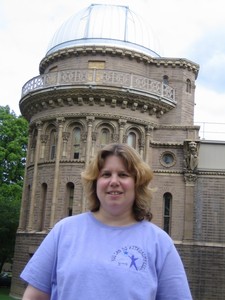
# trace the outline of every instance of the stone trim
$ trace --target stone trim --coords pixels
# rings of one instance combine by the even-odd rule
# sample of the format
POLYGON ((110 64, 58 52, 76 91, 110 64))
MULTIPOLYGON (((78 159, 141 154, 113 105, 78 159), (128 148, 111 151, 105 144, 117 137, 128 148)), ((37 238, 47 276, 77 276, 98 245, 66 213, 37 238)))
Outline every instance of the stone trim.
MULTIPOLYGON (((48 109, 52 109, 70 106, 109 106, 113 108, 117 107, 125 110, 127 109, 140 111, 143 114, 155 115, 158 119, 159 118, 166 113, 176 107, 176 103, 175 99, 170 99, 165 96, 152 91, 134 89, 132 88, 128 89, 121 86, 110 86, 110 88, 106 85, 91 86, 85 83, 80 84, 63 85, 39 87, 29 91, 20 99, 20 108, 23 115, 29 120, 35 115, 48 109), (33 105, 29 106, 32 100, 33 105), (43 88, 45 92, 43 94, 43 88)), ((25 85, 29 86, 29 82, 25 85)))
POLYGON ((195 241, 186 241, 188 240, 182 241, 175 240, 173 241, 175 245, 186 245, 195 246, 208 247, 225 248, 225 243, 221 243, 209 242, 203 242, 199 241, 201 242, 195 241))
POLYGON ((180 58, 172 58, 160 57, 154 58, 145 54, 140 53, 122 48, 106 46, 95 46, 95 45, 89 46, 70 47, 72 48, 62 49, 44 57, 40 63, 39 70, 42 75, 46 68, 54 62, 65 57, 81 56, 82 55, 84 56, 88 54, 95 55, 98 53, 104 55, 110 55, 122 57, 127 57, 131 59, 135 59, 140 62, 141 61, 148 64, 154 64, 159 67, 171 67, 176 68, 176 67, 190 70, 194 73, 196 78, 197 78, 199 70, 199 65, 189 60, 180 58))
MULTIPOLYGON (((80 119, 85 118, 85 120, 87 116, 94 116, 96 120, 99 119, 114 120, 118 121, 121 117, 121 115, 117 114, 95 113, 89 114, 91 113, 63 113, 63 117, 65 117, 65 119, 72 118, 76 118, 80 119)), ((145 126, 149 126, 154 129, 155 128, 157 127, 157 124, 150 122, 148 122, 138 118, 126 116, 123 116, 122 118, 127 122, 131 122, 131 123, 145 126)), ((49 116, 50 115, 43 117, 36 117, 38 118, 32 120, 30 124, 30 126, 38 120, 40 120, 44 122, 47 121, 54 120, 58 117, 62 115, 58 113, 54 113, 53 115, 49 116)))
POLYGON ((172 148, 183 148, 183 143, 179 143, 165 142, 159 142, 151 141, 150 144, 151 147, 156 148, 169 148, 167 147, 172 148))

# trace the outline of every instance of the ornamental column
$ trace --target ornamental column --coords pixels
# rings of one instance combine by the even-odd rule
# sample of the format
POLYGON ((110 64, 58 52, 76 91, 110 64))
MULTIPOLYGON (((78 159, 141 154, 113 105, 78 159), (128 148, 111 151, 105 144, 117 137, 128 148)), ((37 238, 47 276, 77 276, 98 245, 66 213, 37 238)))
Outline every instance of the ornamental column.
POLYGON ((63 144, 62 157, 65 158, 67 157, 67 145, 70 134, 69 132, 63 132, 62 135, 63 140, 63 144))
POLYGON ((123 143, 124 137, 123 139, 124 132, 124 128, 127 122, 127 121, 123 119, 119 119, 118 124, 119 122, 119 143, 123 143))
POLYGON ((42 122, 40 121, 38 122, 36 122, 37 132, 37 136, 36 147, 34 163, 33 179, 32 183, 31 194, 30 206, 28 224, 28 231, 31 231, 35 229, 34 227, 33 229, 33 223, 35 207, 35 202, 37 185, 38 169, 38 165, 40 149, 40 138, 42 130, 42 122))
POLYGON ((139 149, 141 158, 143 159, 144 148, 145 146, 145 142, 144 138, 141 138, 139 141, 139 149))
MULTIPOLYGON (((93 123, 95 119, 93 116, 88 116, 86 117, 87 125, 87 130, 86 145, 85 162, 86 166, 87 165, 89 161, 91 156, 92 156, 92 135, 93 123)), ((82 212, 85 212, 87 208, 87 201, 85 196, 83 192, 82 199, 82 212)))
POLYGON ((95 119, 93 116, 88 116, 86 117, 87 123, 87 135, 86 152, 85 163, 87 164, 89 161, 91 156, 92 140, 92 131, 93 123, 95 119))
POLYGON ((93 132, 92 130, 92 144, 91 148, 92 146, 91 157, 93 157, 95 152, 95 147, 97 139, 97 132, 93 132))
POLYGON ((145 150, 144 159, 146 163, 149 163, 149 158, 150 144, 150 140, 153 128, 152 126, 148 125, 147 127, 146 125, 145 132, 145 150))
POLYGON ((46 145, 48 138, 48 136, 46 135, 41 135, 40 139, 41 137, 41 148, 40 155, 40 159, 44 159, 46 145))
POLYGON ((57 118, 58 130, 57 142, 56 153, 55 166, 54 175, 53 190, 52 201, 51 210, 50 223, 50 227, 51 229, 54 225, 56 220, 56 211, 58 199, 59 183, 59 169, 61 156, 62 140, 62 136, 63 126, 65 119, 63 118, 57 118))

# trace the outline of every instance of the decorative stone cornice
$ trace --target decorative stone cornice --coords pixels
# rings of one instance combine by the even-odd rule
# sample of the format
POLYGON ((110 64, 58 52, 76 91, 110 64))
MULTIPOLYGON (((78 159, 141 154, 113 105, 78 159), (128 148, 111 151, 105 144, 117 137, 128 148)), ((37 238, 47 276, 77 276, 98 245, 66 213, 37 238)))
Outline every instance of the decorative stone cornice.
POLYGON ((169 130, 167 129, 171 130, 175 130, 179 129, 179 130, 181 129, 186 130, 190 129, 188 130, 193 130, 200 129, 200 126, 198 125, 182 125, 184 126, 180 125, 167 125, 163 124, 161 125, 157 125, 157 129, 164 130, 162 129, 169 130))
POLYGON ((158 174, 156 173, 161 174, 174 174, 181 175, 184 173, 182 172, 177 170, 167 169, 155 169, 154 168, 153 173, 158 174))
POLYGON ((23 115, 28 121, 37 114, 43 111, 49 110, 51 112, 53 109, 65 107, 91 106, 98 106, 99 110, 103 106, 109 106, 109 110, 117 107, 126 110, 138 111, 143 114, 155 115, 156 119, 169 111, 175 106, 165 102, 161 102, 153 96, 134 93, 129 93, 129 96, 126 91, 112 89, 108 90, 100 89, 96 90, 82 89, 80 88, 62 87, 62 89, 52 89, 41 91, 41 90, 30 93, 23 98, 20 103, 20 108, 23 115))
POLYGON ((85 160, 83 159, 63 159, 59 161, 61 162, 59 163, 63 163, 66 164, 64 163, 73 164, 84 164, 85 162, 85 160))
POLYGON ((199 178, 200 176, 204 177, 204 175, 208 177, 209 176, 216 176, 220 177, 223 176, 224 178, 225 174, 225 171, 217 171, 219 170, 212 171, 204 170, 206 171, 200 170, 198 170, 198 174, 199 178))
POLYGON ((133 51, 123 48, 109 46, 105 46, 87 45, 89 46, 70 47, 72 48, 62 49, 49 55, 44 57, 40 63, 39 69, 41 74, 43 74, 46 68, 54 62, 60 59, 71 57, 83 56, 88 54, 92 55, 96 55, 96 53, 104 55, 109 55, 118 56, 122 58, 125 57, 129 57, 130 59, 134 59, 140 62, 141 61, 148 64, 154 64, 159 67, 170 67, 177 68, 175 67, 186 69, 193 72, 197 78, 199 70, 199 65, 189 60, 181 58, 152 57, 145 54, 133 51))
MULTIPOLYGON (((91 115, 95 117, 95 119, 117 120, 121 119, 121 115, 120 114, 116 114, 98 113, 91 113, 93 114, 88 113, 72 112, 70 113, 64 113, 63 116, 66 119, 74 118, 81 119, 85 118, 86 120, 86 117, 91 115)), ((142 119, 137 118, 128 116, 123 116, 123 120, 134 124, 146 126, 150 126, 153 128, 157 127, 156 126, 156 124, 151 122, 148 122, 142 119)), ((31 127, 33 123, 40 120, 40 121, 44 122, 49 121, 57 119, 56 118, 61 116, 61 114, 56 112, 57 113, 51 114, 53 115, 41 116, 39 115, 38 117, 33 119, 30 124, 31 127)))
POLYGON ((183 143, 175 142, 163 142, 151 141, 150 143, 151 147, 156 148, 169 148, 167 147, 172 148, 183 148, 183 143))

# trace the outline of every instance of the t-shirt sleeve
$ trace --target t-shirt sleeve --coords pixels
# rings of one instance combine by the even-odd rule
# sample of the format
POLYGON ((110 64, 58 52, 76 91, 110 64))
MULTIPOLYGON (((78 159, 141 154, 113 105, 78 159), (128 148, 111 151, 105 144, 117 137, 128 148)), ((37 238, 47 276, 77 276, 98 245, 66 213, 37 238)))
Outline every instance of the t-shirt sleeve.
POLYGON ((56 259, 57 245, 55 237, 55 229, 52 229, 43 241, 39 247, 25 267, 20 276, 21 278, 34 287, 40 290, 49 294, 51 293, 51 288, 54 283, 55 277, 54 279, 55 274, 54 269, 55 269, 56 259))
POLYGON ((159 275, 158 280, 158 288, 156 300, 192 300, 192 298, 187 279, 183 264, 179 255, 174 245, 172 244, 166 256, 159 275))

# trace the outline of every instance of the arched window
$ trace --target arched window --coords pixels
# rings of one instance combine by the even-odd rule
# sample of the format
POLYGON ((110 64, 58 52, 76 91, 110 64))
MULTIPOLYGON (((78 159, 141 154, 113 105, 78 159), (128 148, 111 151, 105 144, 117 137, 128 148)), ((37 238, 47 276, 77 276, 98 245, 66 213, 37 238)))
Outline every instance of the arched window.
POLYGON ((163 227, 164 231, 166 231, 169 235, 171 232, 171 219, 172 203, 172 197, 171 193, 167 193, 169 192, 165 193, 163 197, 164 199, 164 220, 163 227))
POLYGON ((110 141, 110 133, 109 129, 105 128, 104 127, 101 131, 100 141, 101 147, 102 147, 109 143, 110 141))
POLYGON ((78 159, 80 158, 81 144, 80 146, 81 138, 81 129, 79 127, 75 127, 73 133, 73 155, 74 159, 78 159))
POLYGON ((44 230, 45 216, 46 205, 47 191, 47 184, 45 183, 43 183, 41 187, 41 200, 40 204, 39 208, 40 207, 39 224, 39 231, 40 231, 44 230))
POLYGON ((163 78, 163 83, 167 85, 169 84, 169 77, 166 75, 164 75, 163 78))
POLYGON ((53 129, 50 134, 50 160, 54 160, 56 155, 56 131, 57 130, 53 129))
POLYGON ((137 138, 136 140, 136 134, 134 132, 130 132, 129 134, 128 132, 127 144, 132 147, 136 149, 136 142, 137 138))
POLYGON ((72 216, 73 212, 73 208, 74 196, 74 184, 72 182, 68 182, 70 183, 67 183, 66 190, 66 196, 67 212, 67 216, 72 216))
POLYGON ((186 82, 186 91, 187 93, 191 93, 191 83, 190 79, 187 79, 186 82))

